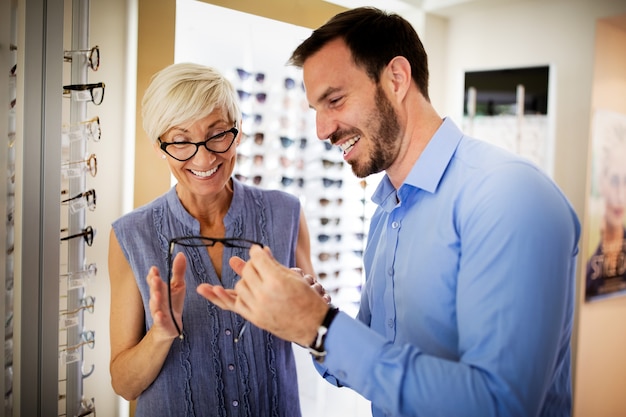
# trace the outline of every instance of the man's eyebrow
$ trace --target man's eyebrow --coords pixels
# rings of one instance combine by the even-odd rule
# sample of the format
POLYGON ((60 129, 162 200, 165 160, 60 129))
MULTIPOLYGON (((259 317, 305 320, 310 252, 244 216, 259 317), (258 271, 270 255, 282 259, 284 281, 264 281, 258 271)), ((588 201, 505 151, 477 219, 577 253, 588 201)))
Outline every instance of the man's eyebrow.
POLYGON ((339 88, 335 87, 328 87, 318 98, 315 103, 319 103, 327 100, 329 96, 340 90, 339 88))

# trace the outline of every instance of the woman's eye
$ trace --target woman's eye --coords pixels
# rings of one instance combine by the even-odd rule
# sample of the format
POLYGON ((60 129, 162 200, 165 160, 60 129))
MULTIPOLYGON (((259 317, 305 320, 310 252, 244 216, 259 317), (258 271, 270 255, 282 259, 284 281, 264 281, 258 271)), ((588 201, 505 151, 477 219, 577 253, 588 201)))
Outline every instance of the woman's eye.
POLYGON ((187 143, 191 141, 186 137, 181 135, 177 135, 172 138, 171 143, 187 143))

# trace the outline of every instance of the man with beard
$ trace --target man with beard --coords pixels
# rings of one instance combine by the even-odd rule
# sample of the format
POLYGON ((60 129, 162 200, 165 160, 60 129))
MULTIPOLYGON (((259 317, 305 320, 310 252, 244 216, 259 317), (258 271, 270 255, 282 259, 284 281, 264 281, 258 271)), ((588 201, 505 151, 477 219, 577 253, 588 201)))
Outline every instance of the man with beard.
POLYGON ((409 23, 401 17, 372 8, 357 8, 339 14, 315 31, 292 54, 290 63, 302 68, 307 98, 316 113, 317 135, 341 148, 355 175, 361 178, 384 170, 386 174, 371 198, 378 206, 372 220, 363 261, 366 277, 357 319, 330 307, 293 272, 274 261, 269 248, 252 247, 248 263, 233 257, 230 264, 242 277, 233 291, 202 284, 197 291, 224 309, 236 311, 248 320, 282 338, 310 348, 320 373, 333 384, 350 387, 371 401, 373 416, 569 416, 571 412, 570 336, 572 330, 576 263, 580 226, 576 213, 558 187, 532 163, 481 141, 465 136, 448 117, 441 119, 429 101, 427 57, 419 37, 409 23))

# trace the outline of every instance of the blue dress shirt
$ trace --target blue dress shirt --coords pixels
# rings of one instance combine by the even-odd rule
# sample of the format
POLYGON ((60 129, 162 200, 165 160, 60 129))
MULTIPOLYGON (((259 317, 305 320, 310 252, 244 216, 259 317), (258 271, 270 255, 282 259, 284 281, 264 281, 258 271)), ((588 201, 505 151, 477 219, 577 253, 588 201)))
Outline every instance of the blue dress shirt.
POLYGON ((570 338, 572 330, 575 288, 575 273, 580 227, 577 215, 554 182, 530 162, 487 143, 464 136, 451 120, 445 119, 398 191, 385 175, 372 198, 378 206, 372 219, 364 260, 366 278, 357 322, 341 312, 331 324, 326 341, 327 357, 321 370, 330 382, 350 386, 372 402, 373 416, 521 416, 569 416, 571 412, 570 338))

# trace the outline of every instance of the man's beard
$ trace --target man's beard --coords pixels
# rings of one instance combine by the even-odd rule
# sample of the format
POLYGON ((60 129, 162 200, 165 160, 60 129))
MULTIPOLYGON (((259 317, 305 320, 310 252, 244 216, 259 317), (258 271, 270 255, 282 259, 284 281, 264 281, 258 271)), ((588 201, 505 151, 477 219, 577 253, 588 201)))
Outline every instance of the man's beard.
POLYGON ((366 161, 355 160, 350 162, 354 174, 360 179, 387 169, 394 161, 397 157, 399 147, 397 143, 400 129, 398 118, 389 100, 382 89, 377 84, 375 99, 375 110, 365 119, 371 121, 368 124, 368 131, 375 132, 368 136, 369 143, 372 149, 366 161))

